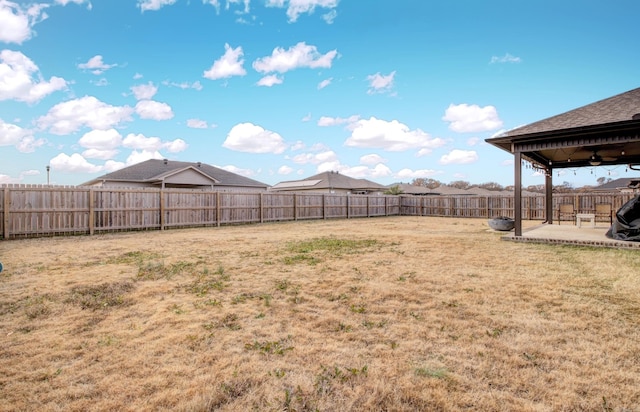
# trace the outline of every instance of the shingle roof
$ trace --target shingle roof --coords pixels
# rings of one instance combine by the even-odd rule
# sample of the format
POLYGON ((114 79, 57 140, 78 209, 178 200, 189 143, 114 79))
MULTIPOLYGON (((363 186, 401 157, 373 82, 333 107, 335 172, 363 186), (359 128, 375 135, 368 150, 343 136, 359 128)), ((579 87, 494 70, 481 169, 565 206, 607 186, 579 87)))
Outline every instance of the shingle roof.
POLYGON ((426 187, 403 183, 396 183, 388 186, 388 188, 395 187, 393 186, 398 186, 402 193, 406 194, 419 195, 423 195, 430 194, 434 191, 431 189, 426 187))
POLYGON ((96 178, 89 182, 85 183, 87 185, 104 180, 112 181, 133 182, 147 182, 151 183, 159 180, 168 174, 191 167, 206 175, 216 182, 216 186, 258 187, 266 188, 270 185, 209 165, 204 163, 185 162, 168 160, 151 159, 113 172, 96 178))
POLYGON ((640 181, 640 177, 633 178, 619 178, 598 186, 593 189, 600 191, 607 190, 618 190, 624 188, 629 188, 630 184, 635 183, 640 181))
POLYGON ((629 121, 636 115, 640 114, 640 87, 632 90, 616 95, 561 114, 551 117, 514 129, 502 134, 498 137, 515 136, 547 132, 549 131, 592 126, 623 121, 629 121))
POLYGON ((355 179, 338 172, 328 171, 307 178, 295 181, 287 181, 276 184, 272 189, 288 189, 292 190, 301 188, 326 189, 361 190, 386 190, 386 187, 377 183, 364 179, 355 179), (312 180, 314 184, 308 184, 312 180))

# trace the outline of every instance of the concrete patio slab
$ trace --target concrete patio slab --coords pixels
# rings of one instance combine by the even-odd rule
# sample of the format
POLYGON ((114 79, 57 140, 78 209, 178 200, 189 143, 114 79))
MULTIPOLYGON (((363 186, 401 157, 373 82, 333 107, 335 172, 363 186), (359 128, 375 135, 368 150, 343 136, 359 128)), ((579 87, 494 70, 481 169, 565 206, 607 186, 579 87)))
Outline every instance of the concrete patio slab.
POLYGON ((599 222, 594 229, 589 226, 579 227, 565 223, 561 225, 555 224, 541 224, 523 229, 522 236, 516 236, 512 233, 502 237, 503 240, 510 241, 537 243, 560 244, 598 247, 621 248, 631 248, 640 250, 640 242, 634 242, 614 240, 606 237, 606 232, 610 229, 608 225, 604 226, 599 222))

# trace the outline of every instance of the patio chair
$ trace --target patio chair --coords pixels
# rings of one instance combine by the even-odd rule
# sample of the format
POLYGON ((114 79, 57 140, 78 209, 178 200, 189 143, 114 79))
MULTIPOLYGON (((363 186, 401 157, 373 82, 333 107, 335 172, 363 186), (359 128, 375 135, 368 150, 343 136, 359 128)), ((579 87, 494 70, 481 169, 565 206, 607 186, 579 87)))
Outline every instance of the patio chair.
POLYGON ((559 204, 558 214, 558 225, 563 220, 562 218, 568 216, 570 221, 574 221, 575 223, 576 212, 573 204, 567 203, 563 204, 559 204))
POLYGON ((600 218, 605 218, 611 225, 613 222, 613 212, 612 205, 608 203, 601 203, 595 205, 595 215, 597 220, 600 216, 600 218))

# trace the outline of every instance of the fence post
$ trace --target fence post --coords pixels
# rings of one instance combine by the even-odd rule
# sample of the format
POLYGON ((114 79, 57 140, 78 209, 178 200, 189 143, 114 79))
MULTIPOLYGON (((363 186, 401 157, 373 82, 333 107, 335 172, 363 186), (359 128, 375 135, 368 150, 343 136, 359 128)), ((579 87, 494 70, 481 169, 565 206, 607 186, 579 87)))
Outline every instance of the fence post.
POLYGON ((346 216, 348 220, 350 217, 350 195, 348 192, 346 195, 346 216))
POLYGON ((159 195, 159 203, 160 223, 160 230, 164 230, 165 228, 165 201, 164 190, 160 188, 159 195))
POLYGON ((370 217, 370 198, 367 194, 366 199, 366 216, 369 217, 370 217))
POLYGON ((95 214, 94 197, 95 197, 93 189, 89 189, 89 194, 88 192, 89 198, 88 200, 89 204, 89 233, 90 235, 94 235, 95 229, 95 214))
POLYGON ((293 196, 293 205, 294 221, 297 221, 298 219, 297 201, 297 194, 294 193, 293 196))
POLYGON ((485 208, 486 218, 490 218, 490 210, 489 206, 490 202, 490 198, 491 197, 487 196, 485 198, 485 208))
POLYGON ((217 227, 220 227, 221 219, 221 205, 220 196, 221 192, 217 192, 216 195, 216 223, 217 227))
POLYGON ((325 194, 322 194, 322 211, 323 219, 326 219, 326 198, 325 194))
POLYGON ((263 203, 264 199, 263 198, 263 193, 259 193, 260 199, 260 207, 259 211, 260 217, 260 223, 263 223, 263 219, 264 209, 263 203))
POLYGON ((9 239, 9 226, 10 218, 9 220, 10 206, 10 191, 8 187, 5 187, 4 190, 3 218, 4 222, 3 224, 4 226, 3 237, 5 240, 9 239))

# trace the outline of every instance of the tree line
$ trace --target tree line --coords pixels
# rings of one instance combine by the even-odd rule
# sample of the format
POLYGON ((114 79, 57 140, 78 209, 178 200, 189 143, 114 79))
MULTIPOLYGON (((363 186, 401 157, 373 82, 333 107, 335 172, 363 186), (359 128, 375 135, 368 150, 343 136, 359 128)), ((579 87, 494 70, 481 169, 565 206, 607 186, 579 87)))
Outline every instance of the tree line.
MULTIPOLYGON (((425 187, 431 189, 435 189, 442 186, 455 188, 463 190, 467 190, 476 187, 492 191, 514 191, 514 185, 504 186, 496 182, 489 182, 478 184, 473 184, 467 181, 459 180, 448 183, 444 183, 432 178, 416 178, 411 181, 410 185, 425 187)), ((554 192, 561 193, 583 192, 592 190, 596 186, 586 185, 578 188, 574 187, 572 183, 566 181, 561 184, 553 186, 554 192)), ((523 189, 531 192, 544 193, 544 184, 523 186, 523 189)), ((597 177, 597 186, 610 182, 613 179, 606 177, 597 177)), ((401 192, 398 186, 394 186, 388 190, 388 194, 400 194, 401 192)))

